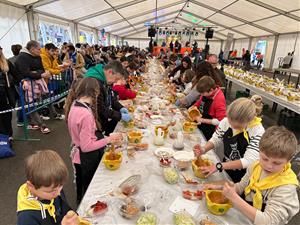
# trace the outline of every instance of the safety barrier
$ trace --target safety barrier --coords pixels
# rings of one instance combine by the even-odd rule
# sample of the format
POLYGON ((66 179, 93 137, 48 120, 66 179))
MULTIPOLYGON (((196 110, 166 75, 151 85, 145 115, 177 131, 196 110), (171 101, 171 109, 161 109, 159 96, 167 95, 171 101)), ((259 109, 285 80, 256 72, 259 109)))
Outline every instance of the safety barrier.
POLYGON ((16 140, 40 140, 38 139, 30 139, 28 129, 28 116, 33 113, 37 111, 61 100, 67 96, 71 85, 73 80, 73 70, 70 68, 64 72, 59 75, 54 75, 49 79, 47 84, 43 79, 38 80, 26 79, 21 81, 18 88, 19 94, 19 105, 18 107, 0 112, 1 113, 5 113, 14 111, 18 111, 22 113, 23 125, 23 138, 16 138, 16 140))

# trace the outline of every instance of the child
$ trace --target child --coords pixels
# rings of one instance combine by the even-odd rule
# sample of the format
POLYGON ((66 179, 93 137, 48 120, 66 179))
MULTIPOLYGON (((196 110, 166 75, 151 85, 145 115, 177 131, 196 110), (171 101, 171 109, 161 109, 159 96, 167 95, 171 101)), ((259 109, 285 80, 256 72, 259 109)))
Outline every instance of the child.
POLYGON ((182 82, 184 83, 184 89, 183 94, 187 95, 191 90, 192 88, 192 79, 194 78, 195 74, 195 72, 193 70, 189 69, 185 71, 182 78, 182 82))
POLYGON ((247 172, 240 182, 235 184, 234 186, 231 186, 226 183, 223 188, 223 192, 224 196, 231 200, 234 206, 239 210, 255 224, 265 224, 280 225, 287 224, 292 217, 298 213, 299 209, 299 200, 297 194, 298 181, 294 172, 292 171, 290 161, 296 152, 297 146, 297 140, 294 134, 283 127, 274 126, 267 129, 260 140, 259 147, 260 148, 259 161, 255 162, 252 166, 248 167, 247 172))
POLYGON ((104 147, 109 143, 119 142, 122 138, 122 134, 112 134, 108 137, 104 138, 102 134, 100 125, 98 121, 97 106, 97 97, 99 94, 99 83, 93 78, 83 78, 75 87, 75 92, 73 95, 73 101, 68 99, 67 104, 65 107, 65 113, 67 120, 69 132, 72 140, 73 145, 71 156, 75 168, 77 192, 77 201, 79 202, 87 189, 100 162, 104 152, 104 147))
POLYGON ((134 99, 136 96, 136 92, 126 88, 126 81, 124 77, 120 78, 122 79, 116 80, 118 81, 113 84, 113 91, 117 92, 119 96, 119 100, 121 100, 134 99))
MULTIPOLYGON (((18 189, 17 206, 17 225, 38 225, 47 224, 51 225, 60 224, 64 225, 69 224, 75 224, 73 223, 68 223, 69 219, 65 216, 71 209, 65 198, 62 188, 68 177, 68 171, 66 166, 62 159, 55 151, 49 150, 42 151, 39 151, 28 157, 25 163, 26 182, 18 189)), ((77 215, 75 215, 73 219, 77 219, 77 215)))
POLYGON ((230 104, 227 110, 227 117, 222 120, 211 138, 202 149, 198 145, 194 146, 194 151, 196 155, 203 154, 212 149, 220 149, 223 144, 224 150, 224 155, 223 162, 218 162, 216 165, 200 167, 201 171, 209 176, 217 171, 221 172, 221 171, 225 170, 234 182, 239 182, 246 172, 246 168, 259 158, 259 149, 258 145, 261 137, 264 132, 264 129, 261 123, 261 118, 257 118, 257 109, 255 103, 249 99, 245 98, 239 98, 230 104))
POLYGON ((198 127, 202 132, 207 140, 211 138, 216 128, 226 115, 226 102, 225 97, 222 91, 219 86, 217 86, 215 82, 212 78, 208 76, 203 76, 199 81, 196 87, 201 96, 199 100, 193 105, 200 109, 199 110, 203 117, 197 117, 196 120, 198 123, 202 123, 198 127))

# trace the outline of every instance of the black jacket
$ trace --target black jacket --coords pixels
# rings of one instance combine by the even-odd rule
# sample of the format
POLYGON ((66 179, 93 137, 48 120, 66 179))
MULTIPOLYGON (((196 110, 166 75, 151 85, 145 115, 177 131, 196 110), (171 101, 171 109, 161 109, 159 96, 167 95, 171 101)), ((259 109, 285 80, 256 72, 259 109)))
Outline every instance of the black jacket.
POLYGON ((110 86, 104 84, 102 81, 98 80, 100 88, 100 93, 97 99, 98 103, 98 113, 100 121, 102 128, 102 130, 106 130, 108 123, 109 120, 119 121, 121 120, 121 116, 120 109, 124 107, 119 103, 118 99, 118 95, 112 90, 110 86))
POLYGON ((22 49, 16 60, 15 64, 17 72, 19 73, 22 78, 22 79, 27 78, 36 79, 40 79, 42 74, 45 72, 42 62, 41 57, 39 56, 32 56, 27 49, 22 49))

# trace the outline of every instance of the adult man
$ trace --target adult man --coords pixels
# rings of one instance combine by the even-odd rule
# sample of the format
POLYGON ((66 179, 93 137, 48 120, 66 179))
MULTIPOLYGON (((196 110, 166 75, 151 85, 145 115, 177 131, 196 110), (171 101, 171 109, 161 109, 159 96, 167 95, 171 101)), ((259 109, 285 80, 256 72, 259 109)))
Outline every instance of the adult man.
MULTIPOLYGON (((32 80, 37 80, 43 78, 47 79, 51 77, 51 73, 49 71, 45 71, 43 66, 42 61, 40 56, 41 52, 40 44, 36 41, 32 40, 27 43, 26 47, 21 50, 20 53, 15 62, 16 69, 18 73, 22 78, 22 79, 27 78, 34 79, 32 80)), ((28 116, 29 122, 28 128, 31 129, 38 129, 40 128, 42 133, 46 134, 50 132, 50 129, 46 127, 46 125, 42 122, 38 113, 39 112, 33 112, 28 116)))
POLYGON ((126 76, 122 64, 118 61, 112 61, 105 65, 99 64, 89 69, 85 75, 85 77, 93 77, 97 79, 99 83, 100 87, 100 93, 97 99, 98 103, 98 112, 100 121, 102 128, 106 135, 108 135, 113 132, 117 124, 121 119, 127 122, 131 120, 131 116, 128 114, 128 110, 122 106, 119 102, 117 98, 117 94, 111 89, 111 85, 121 78, 126 76))
POLYGON ((210 63, 217 74, 219 78, 222 82, 222 86, 224 87, 226 83, 226 77, 224 73, 220 70, 217 67, 218 63, 218 59, 217 55, 213 54, 211 54, 210 56, 209 54, 208 61, 210 63))

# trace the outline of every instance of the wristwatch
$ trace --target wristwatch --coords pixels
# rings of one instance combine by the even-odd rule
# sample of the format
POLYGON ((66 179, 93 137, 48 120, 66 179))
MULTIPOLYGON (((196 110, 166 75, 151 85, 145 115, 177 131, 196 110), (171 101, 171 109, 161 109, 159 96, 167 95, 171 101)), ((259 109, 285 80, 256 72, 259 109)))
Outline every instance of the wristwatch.
POLYGON ((222 172, 223 170, 223 166, 221 162, 217 162, 219 163, 216 163, 216 167, 219 172, 222 172))

